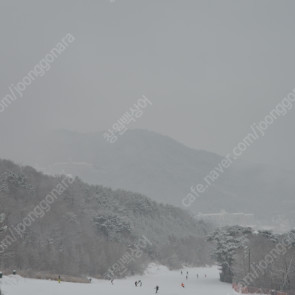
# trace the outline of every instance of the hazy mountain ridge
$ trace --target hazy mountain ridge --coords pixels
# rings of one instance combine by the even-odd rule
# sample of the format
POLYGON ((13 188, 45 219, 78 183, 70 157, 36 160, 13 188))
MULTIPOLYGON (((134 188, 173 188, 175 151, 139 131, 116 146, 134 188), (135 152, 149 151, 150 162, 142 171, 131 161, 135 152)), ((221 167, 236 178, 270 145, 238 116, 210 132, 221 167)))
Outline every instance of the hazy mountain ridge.
MULTIPOLYGON (((222 157, 213 153, 191 149, 168 137, 144 130, 130 130, 120 137, 116 143, 112 144, 105 141, 102 133, 86 134, 64 131, 54 132, 38 137, 39 144, 22 156, 25 162, 37 166, 47 172, 54 174, 63 171, 75 175, 92 184, 100 184, 117 189, 119 188, 138 192, 146 195, 157 201, 182 207, 182 200, 190 190, 191 185, 202 183, 204 178, 220 161, 222 157)), ((223 209, 229 212, 241 212, 254 213, 258 219, 272 221, 273 217, 282 215, 291 218, 295 210, 292 193, 295 189, 294 178, 295 172, 272 169, 259 165, 249 165, 245 167, 234 164, 222 174, 220 178, 189 209, 195 212, 218 212, 223 209)), ((4 154, 9 155, 8 151, 4 154)))

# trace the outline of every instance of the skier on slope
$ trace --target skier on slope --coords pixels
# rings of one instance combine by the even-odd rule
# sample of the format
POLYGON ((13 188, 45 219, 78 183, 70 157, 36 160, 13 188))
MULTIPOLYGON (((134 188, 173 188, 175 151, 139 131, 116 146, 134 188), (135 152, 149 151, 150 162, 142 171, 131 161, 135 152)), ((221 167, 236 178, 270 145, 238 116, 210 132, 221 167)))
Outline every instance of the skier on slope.
POLYGON ((156 292, 155 293, 157 294, 159 290, 159 286, 156 286, 155 288, 156 292))
POLYGON ((181 286, 183 289, 185 287, 184 283, 182 283, 181 286))

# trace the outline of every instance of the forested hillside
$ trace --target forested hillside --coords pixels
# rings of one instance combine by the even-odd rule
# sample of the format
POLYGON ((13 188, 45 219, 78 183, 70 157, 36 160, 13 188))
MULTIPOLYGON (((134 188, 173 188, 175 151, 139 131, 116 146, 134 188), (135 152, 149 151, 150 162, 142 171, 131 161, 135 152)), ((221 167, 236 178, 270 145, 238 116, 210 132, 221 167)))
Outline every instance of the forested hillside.
POLYGON ((0 160, 0 221, 1 225, 0 240, 0 266, 1 270, 10 269, 30 271, 40 271, 73 275, 88 274, 95 276, 103 276, 115 262, 138 246, 138 241, 146 241, 137 254, 128 265, 127 270, 124 275, 141 271, 149 261, 158 261, 171 267, 179 267, 183 264, 200 265, 210 263, 206 238, 208 226, 203 223, 198 223, 182 210, 169 205, 159 204, 142 195, 120 190, 115 191, 102 186, 89 185, 76 178, 62 175, 53 177, 38 172, 30 167, 20 167, 9 161, 0 160))

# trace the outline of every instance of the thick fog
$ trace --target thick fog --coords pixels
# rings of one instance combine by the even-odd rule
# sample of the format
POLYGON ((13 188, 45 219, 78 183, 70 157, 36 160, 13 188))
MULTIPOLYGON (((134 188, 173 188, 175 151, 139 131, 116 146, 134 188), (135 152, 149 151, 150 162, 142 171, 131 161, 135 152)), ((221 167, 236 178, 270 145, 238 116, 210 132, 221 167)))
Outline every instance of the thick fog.
MULTIPOLYGON (((250 132, 252 124, 259 122, 283 100, 295 87, 294 1, 194 1, 158 0, 140 1, 136 0, 62 1, 26 1, 2 0, 0 4, 0 30, 1 36, 0 59, 1 64, 0 79, 0 156, 21 157, 22 143, 35 145, 38 140, 38 134, 46 130, 61 129, 83 132, 95 132, 109 129, 143 94, 152 102, 152 106, 146 109, 142 117, 130 125, 130 129, 148 129, 171 137, 194 149, 202 149, 225 155, 250 132), (20 94, 9 104, 5 98, 18 83, 43 60, 68 33, 73 39, 48 65, 43 63, 41 69, 20 94)), ((294 135, 295 111, 290 104, 285 103, 288 112, 276 119, 260 138, 246 150, 243 156, 244 161, 254 162, 283 167, 293 168, 295 144, 294 135)))

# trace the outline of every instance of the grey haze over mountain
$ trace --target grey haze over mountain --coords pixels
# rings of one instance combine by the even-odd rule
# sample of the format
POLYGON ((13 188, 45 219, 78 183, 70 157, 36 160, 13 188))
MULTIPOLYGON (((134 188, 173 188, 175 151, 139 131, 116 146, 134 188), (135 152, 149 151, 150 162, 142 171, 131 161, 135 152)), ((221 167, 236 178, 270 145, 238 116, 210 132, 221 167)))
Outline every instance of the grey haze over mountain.
MULTIPOLYGON (((148 129, 171 137, 195 149, 202 149, 224 155, 249 132, 249 128, 253 122, 258 122, 286 95, 295 87, 295 82, 294 1, 258 0, 239 1, 231 0, 115 0, 84 1, 72 0, 53 0, 49 2, 30 0, 2 0, 0 4, 0 34, 1 38, 0 59, 1 68, 0 79, 0 100, 8 93, 11 84, 16 85, 67 33, 71 33, 76 39, 54 62, 45 76, 35 81, 25 91, 23 97, 16 101, 0 114, 0 152, 4 141, 14 150, 15 137, 23 137, 27 141, 34 142, 34 133, 52 129, 64 129, 87 133, 106 130, 144 93, 153 103, 153 107, 146 110, 143 116, 133 124, 132 128, 148 129)), ((292 168, 295 160, 295 145, 294 132, 295 118, 293 109, 289 114, 276 122, 262 139, 255 143, 243 156, 244 160, 292 168)))
MULTIPOLYGON (((265 257, 284 242, 285 236, 295 232, 295 31, 295 0, 49 0, 0 0, 0 270, 5 275, 15 269, 19 275, 39 277, 36 271, 57 279, 58 275, 101 277, 123 257, 128 267, 127 275, 140 275, 150 262, 176 269, 211 264, 210 252, 215 248, 213 259, 221 271, 220 279, 254 291, 253 287, 288 292, 295 288, 294 242, 289 240, 291 249, 275 252, 273 264, 265 257), (143 234, 151 241, 140 257, 131 263, 125 254, 143 234), (260 266, 263 257, 268 264, 250 284, 241 281, 253 265, 260 266), (104 131, 127 129, 114 144, 104 138, 104 131), (187 197, 200 183, 205 191, 189 204, 187 197), (138 112, 134 111, 140 98, 148 98, 149 104, 138 112), (217 245, 208 244, 208 235, 213 227, 227 227, 210 235, 217 245), (229 155, 232 162, 229 166, 220 163, 229 155), (70 183, 64 188, 59 187, 62 180, 70 183)), ((156 278, 155 286, 166 287, 156 278)))
MULTIPOLYGON (((103 133, 93 133, 83 134, 63 130, 44 133, 36 137, 36 142, 19 142, 16 146, 19 150, 20 157, 17 157, 18 150, 16 149, 13 154, 8 146, 2 150, 1 157, 14 159, 24 164, 29 164, 49 174, 70 173, 77 176, 89 183, 102 185, 116 189, 124 189, 144 194, 159 202, 172 204, 183 208, 182 201, 190 190, 191 185, 196 185, 204 182, 204 177, 221 161, 222 157, 213 153, 191 149, 168 137, 147 130, 129 130, 113 144, 108 143, 103 137, 103 133)), ((232 213, 239 212, 254 213, 257 220, 270 223, 278 216, 286 218, 292 223, 295 207, 294 194, 295 186, 294 181, 295 173, 290 170, 279 170, 273 167, 255 164, 237 162, 224 172, 216 182, 198 199, 193 204, 189 209, 195 213, 215 213, 224 210, 232 213)))

